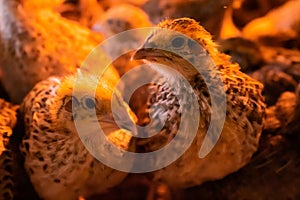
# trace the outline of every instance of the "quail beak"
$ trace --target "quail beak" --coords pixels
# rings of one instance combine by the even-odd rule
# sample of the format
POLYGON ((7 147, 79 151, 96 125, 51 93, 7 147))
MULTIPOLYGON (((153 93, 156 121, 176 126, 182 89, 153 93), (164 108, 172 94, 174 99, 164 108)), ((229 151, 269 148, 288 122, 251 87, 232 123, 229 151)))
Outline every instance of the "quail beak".
POLYGON ((137 60, 146 59, 149 51, 150 53, 151 51, 150 49, 146 49, 142 48, 143 49, 139 49, 132 55, 131 60, 137 60))
POLYGON ((106 135, 119 129, 120 129, 120 128, 114 120, 113 116, 110 113, 109 115, 101 116, 99 122, 100 120, 100 125, 102 129, 106 135))
POLYGON ((117 109, 114 113, 116 114, 112 115, 114 114, 110 114, 100 117, 100 125, 101 127, 107 135, 108 134, 114 132, 121 129, 123 130, 131 133, 131 135, 137 135, 137 131, 135 123, 136 119, 135 115, 130 111, 129 107, 127 108, 117 109))
POLYGON ((162 58, 160 57, 167 58, 168 58, 167 54, 166 56, 163 50, 154 48, 140 48, 142 49, 138 49, 132 56, 131 60, 138 60, 145 59, 149 60, 156 61, 156 58, 162 58))
POLYGON ((109 114, 101 117, 100 120, 100 125, 106 136, 108 140, 118 147, 125 150, 131 149, 132 151, 134 148, 131 144, 132 138, 137 135, 137 130, 135 124, 132 120, 130 116, 128 116, 128 113, 126 113, 127 117, 126 117, 121 120, 119 117, 124 117, 122 116, 115 116, 115 118, 119 118, 118 119, 114 119, 113 114, 109 114), (119 122, 117 124, 116 120, 119 122))
POLYGON ((135 115, 128 106, 123 106, 125 107, 120 107, 116 109, 114 117, 115 117, 115 121, 116 119, 120 128, 123 129, 130 131, 133 136, 137 136, 137 132, 136 125, 137 119, 135 115))

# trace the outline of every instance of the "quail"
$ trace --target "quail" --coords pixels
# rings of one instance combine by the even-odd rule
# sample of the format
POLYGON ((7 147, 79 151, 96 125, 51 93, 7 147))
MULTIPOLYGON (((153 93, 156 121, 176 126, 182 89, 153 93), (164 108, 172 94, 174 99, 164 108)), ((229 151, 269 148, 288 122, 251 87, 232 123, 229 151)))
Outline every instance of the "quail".
POLYGON ((62 17, 47 6, 38 5, 32 6, 32 1, 25 1, 11 0, 13 1, 0 0, 0 39, 1 53, 0 64, 3 75, 2 82, 9 96, 14 103, 20 103, 29 90, 38 82, 47 78, 52 75, 63 75, 73 73, 79 68, 86 57, 104 38, 99 34, 94 33, 76 23, 62 17))
POLYGON ((92 29, 96 31, 98 31, 102 33, 107 37, 111 36, 118 33, 128 30, 136 28, 149 27, 153 25, 149 19, 148 15, 141 9, 138 7, 128 4, 121 4, 112 7, 105 12, 99 19, 95 24, 92 29), (126 13, 126 15, 123 14, 126 13))
POLYGON ((52 76, 36 84, 32 90, 27 94, 22 103, 20 108, 26 130, 26 134, 22 141, 21 150, 25 157, 25 168, 35 189, 40 197, 44 199, 77 199, 79 196, 86 197, 102 192, 118 184, 126 177, 127 173, 113 169, 99 161, 87 150, 86 145, 91 143, 94 148, 101 147, 101 144, 93 143, 99 131, 93 127, 101 125, 108 141, 110 141, 122 151, 133 150, 134 146, 131 142, 131 132, 135 132, 134 125, 134 116, 127 105, 122 100, 119 93, 116 93, 119 104, 117 108, 116 115, 121 117, 123 123, 127 123, 124 128, 118 126, 114 120, 111 109, 111 100, 114 90, 114 83, 105 78, 100 79, 96 76, 90 73, 86 74, 80 71, 77 75, 58 77, 52 76), (76 119, 81 120, 88 125, 80 135, 76 128, 78 127, 75 122, 76 119))
MULTIPOLYGON (((142 151, 147 152, 155 151, 171 143, 180 127, 181 115, 184 111, 191 113, 196 108, 191 103, 190 96, 194 92, 198 102, 200 119, 195 138, 188 149, 176 160, 169 165, 152 173, 153 180, 165 182, 172 187, 191 187, 210 180, 220 179, 244 166, 248 162, 257 148, 263 125, 265 109, 264 98, 262 94, 263 85, 240 71, 238 64, 230 63, 230 57, 218 51, 211 35, 195 20, 188 18, 180 18, 172 20, 166 20, 158 24, 158 28, 148 37, 142 47, 135 52, 132 59, 144 59, 154 69, 165 77, 157 84, 157 90, 152 97, 148 107, 150 115, 152 113, 151 123, 158 124, 164 123, 162 129, 154 136, 145 139, 139 138, 137 144, 142 146, 142 151), (218 115, 218 110, 212 110, 212 96, 218 96, 218 89, 223 89, 227 100, 225 106, 226 112, 224 125, 217 143, 207 155, 199 158, 199 152, 214 112, 218 115), (187 84, 184 79, 188 81, 193 91, 189 93, 187 84), (173 70, 177 70, 182 76, 177 75, 173 70), (208 85, 214 93, 209 93, 208 85), (202 69, 201 74, 195 69, 202 69)), ((150 128, 144 130, 147 134, 157 131, 150 128)), ((189 130, 190 123, 186 123, 185 130, 189 130)), ((191 133, 185 131, 184 136, 191 133)), ((166 155, 172 156, 173 151, 166 155)), ((221 104, 215 108, 220 108, 221 104)), ((180 142, 185 142, 183 138, 180 142)))
POLYGON ((17 114, 16 112, 18 108, 19 107, 11 104, 12 103, 7 102, 2 99, 0 99, 0 199, 13 199, 14 197, 14 180, 12 170, 13 161, 12 150, 10 147, 9 142, 10 138, 12 134, 12 130, 15 126, 17 121, 17 114))
MULTIPOLYGON (((107 38, 110 38, 108 54, 116 58, 113 62, 113 65, 121 76, 130 70, 139 65, 144 64, 139 61, 131 61, 130 58, 133 53, 128 51, 137 48, 140 43, 144 39, 143 30, 142 28, 148 28, 153 26, 147 14, 140 8, 136 6, 128 4, 124 4, 115 5, 108 9, 99 19, 93 26, 91 29, 102 34, 107 38), (125 32, 129 30, 133 30, 130 32, 125 32)), ((131 76, 130 81, 135 82, 136 78, 131 76)), ((134 74, 139 74, 143 73, 142 69, 141 71, 134 74)))

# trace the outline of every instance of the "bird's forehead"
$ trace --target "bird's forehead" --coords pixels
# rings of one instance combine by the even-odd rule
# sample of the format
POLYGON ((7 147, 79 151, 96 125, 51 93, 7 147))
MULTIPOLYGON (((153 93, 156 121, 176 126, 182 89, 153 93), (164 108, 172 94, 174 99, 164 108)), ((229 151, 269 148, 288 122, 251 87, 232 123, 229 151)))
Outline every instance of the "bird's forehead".
POLYGON ((179 32, 164 28, 161 28, 156 30, 147 38, 147 42, 154 42, 158 44, 169 44, 171 39, 180 36, 185 37, 189 37, 179 32))
POLYGON ((180 19, 170 20, 165 20, 158 24, 158 27, 164 29, 168 29, 176 33, 177 32, 178 32, 186 36, 196 40, 199 38, 199 34, 202 36, 200 37, 205 37, 210 38, 210 34, 195 20, 187 18, 178 18, 180 19))

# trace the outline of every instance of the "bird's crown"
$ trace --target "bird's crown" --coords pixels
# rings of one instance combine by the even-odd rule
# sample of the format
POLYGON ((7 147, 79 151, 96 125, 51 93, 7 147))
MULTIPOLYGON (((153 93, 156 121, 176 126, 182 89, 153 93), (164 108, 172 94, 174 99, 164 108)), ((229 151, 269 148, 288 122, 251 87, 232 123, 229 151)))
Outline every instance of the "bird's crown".
POLYGON ((159 29, 160 28, 167 29, 178 32, 185 35, 190 38, 196 41, 208 51, 210 55, 214 55, 218 53, 215 43, 212 41, 212 37, 210 33, 203 28, 196 20, 188 18, 179 18, 177 19, 172 19, 174 20, 168 19, 163 21, 158 24, 159 29))

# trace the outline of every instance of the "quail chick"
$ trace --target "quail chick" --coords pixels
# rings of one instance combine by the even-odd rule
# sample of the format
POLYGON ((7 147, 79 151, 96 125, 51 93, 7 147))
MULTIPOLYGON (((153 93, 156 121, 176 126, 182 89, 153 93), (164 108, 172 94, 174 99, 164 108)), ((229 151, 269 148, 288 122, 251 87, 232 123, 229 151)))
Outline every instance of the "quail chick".
MULTIPOLYGON (((102 34, 107 38, 120 33, 133 29, 148 27, 152 27, 153 25, 149 19, 147 14, 143 10, 136 6, 128 4, 119 4, 121 5, 116 5, 107 10, 101 17, 94 25, 91 29, 102 34)), ((135 31, 127 34, 116 36, 114 40, 110 40, 110 45, 109 54, 119 58, 113 61, 113 65, 118 71, 121 76, 136 66, 143 64, 139 61, 131 61, 130 58, 133 52, 128 52, 129 50, 136 49, 141 42, 144 37, 139 31, 135 31), (117 46, 119 48, 114 48, 117 46)), ((132 77, 131 80, 135 80, 132 77)))
POLYGON ((299 84, 295 92, 284 92, 280 97, 275 105, 266 109, 266 118, 262 136, 260 140, 259 148, 249 163, 242 169, 221 180, 206 183, 198 187, 193 188, 185 193, 185 198, 189 199, 194 196, 201 196, 201 199, 285 199, 298 199, 300 192, 298 188, 300 181, 300 157, 299 144, 300 140, 299 133, 299 89, 299 84))
POLYGON ((17 120, 16 111, 18 108, 18 106, 11 105, 11 104, 1 99, 0 100, 0 199, 5 199, 9 200, 14 198, 14 183, 12 171, 12 162, 13 164, 12 158, 13 160, 11 149, 9 145, 9 141, 10 137, 12 134, 12 130, 16 124, 17 120))
MULTIPOLYGON (((145 27, 149 27, 153 26, 149 19, 147 15, 143 10, 136 6, 129 4, 122 3, 124 4, 115 5, 111 7, 101 16, 97 22, 93 25, 92 30, 98 32, 102 34, 107 38, 109 38, 109 43, 103 46, 108 46, 105 50, 107 54, 116 59, 113 60, 112 64, 116 69, 121 77, 130 70, 134 68, 144 64, 142 61, 135 60, 131 60, 132 53, 132 49, 136 49, 140 44, 145 36, 143 31, 138 31, 126 32, 126 31, 145 27), (114 48, 117 46, 119 48, 114 48), (126 15, 123 14, 126 12, 126 15)), ((142 74, 148 75, 148 77, 152 77, 155 72, 147 67, 142 67, 138 69, 135 69, 134 73, 127 74, 126 79, 123 83, 123 87, 129 90, 134 87, 139 78, 139 75, 142 74)), ((133 97, 133 101, 138 101, 142 104, 139 105, 144 105, 144 101, 140 99, 148 96, 147 91, 141 91, 144 92, 143 97, 139 93, 133 97)), ((133 109, 134 113, 138 115, 138 113, 141 109, 137 110, 133 109)), ((124 89, 121 90, 125 93, 124 89)), ((143 90, 143 88, 139 89, 143 90)))
MULTIPOLYGON (((173 20, 166 20, 158 24, 159 29, 153 32, 147 39, 142 48, 137 51, 133 57, 135 59, 145 59, 151 66, 165 77, 158 85, 158 90, 153 97, 149 105, 153 123, 161 124, 164 116, 166 116, 164 126, 155 136, 138 141, 147 152, 156 150, 170 142, 178 130, 180 125, 181 113, 185 112, 190 113, 196 108, 192 106, 190 98, 191 93, 187 93, 187 86, 183 79, 188 81, 196 95, 198 100, 200 115, 199 126, 194 140, 188 150, 178 159, 168 166, 153 172, 153 180, 162 181, 173 187, 188 187, 201 184, 205 181, 219 179, 239 169, 249 162, 252 155, 257 149, 264 119, 265 107, 264 99, 261 93, 263 88, 261 84, 245 74, 239 71, 239 65, 230 63, 229 56, 221 53, 217 50, 210 34, 193 19, 185 18, 181 18, 173 20), (203 158, 199 158, 198 154, 202 144, 213 113, 211 101, 212 95, 216 95, 216 88, 223 88, 226 94, 226 119, 220 137, 210 153, 203 158), (183 77, 175 75, 173 71, 158 64, 162 64, 178 71, 183 77), (193 63, 198 69, 202 69, 205 73, 201 74, 191 65, 191 61, 202 61, 193 63), (209 94, 207 84, 213 88, 214 93, 209 94), (186 56, 185 59, 171 52, 176 52, 186 56), (221 81, 218 81, 216 74, 220 75, 221 81), (204 81, 204 75, 207 81, 204 81), (168 51, 162 49, 170 49, 168 51)), ((172 152, 169 152, 168 156, 172 156, 172 152)), ((189 129, 188 122, 185 128, 189 129)))
POLYGON ((24 122, 26 130, 26 135, 23 140, 21 150, 25 157, 25 168, 30 177, 32 183, 39 196, 44 199, 75 199, 80 196, 87 197, 102 192, 118 184, 125 178, 127 174, 111 168, 103 164, 95 158, 89 152, 84 145, 82 141, 92 145, 100 151, 104 148, 103 144, 93 143, 97 139, 98 130, 94 130, 94 126, 101 126, 108 139, 121 150, 133 150, 130 132, 134 133, 134 127, 133 116, 130 111, 129 107, 120 99, 120 95, 116 92, 118 101, 120 104, 117 108, 116 113, 117 117, 121 117, 125 127, 119 128, 114 120, 111 109, 111 100, 114 89, 114 84, 102 78, 99 82, 97 77, 93 75, 84 75, 80 72, 77 76, 70 76, 63 78, 51 77, 38 83, 28 94, 21 105, 21 112, 24 117, 24 122), (79 137, 77 129, 78 125, 74 123, 74 119, 83 120, 87 127, 84 132, 81 132, 79 137), (95 108, 96 119, 92 117, 94 112, 95 108), (94 92, 92 88, 97 88, 94 92), (73 93, 76 87, 76 93, 73 93))
POLYGON ((76 68, 78 68, 86 57, 103 38, 101 35, 92 32, 88 29, 81 26, 74 22, 65 19, 51 9, 43 7, 31 7, 30 1, 25 1, 11 0, 13 1, 0 0, 0 37, 1 55, 0 64, 3 74, 3 84, 13 102, 19 103, 30 89, 38 82, 52 75, 61 75, 76 72, 76 68))
POLYGON ((112 7, 107 10, 95 24, 92 29, 95 31, 101 32, 103 34, 107 37, 109 37, 115 34, 128 30, 138 28, 146 27, 150 27, 153 25, 150 21, 147 14, 141 9, 138 7, 128 4, 122 4, 112 7))

